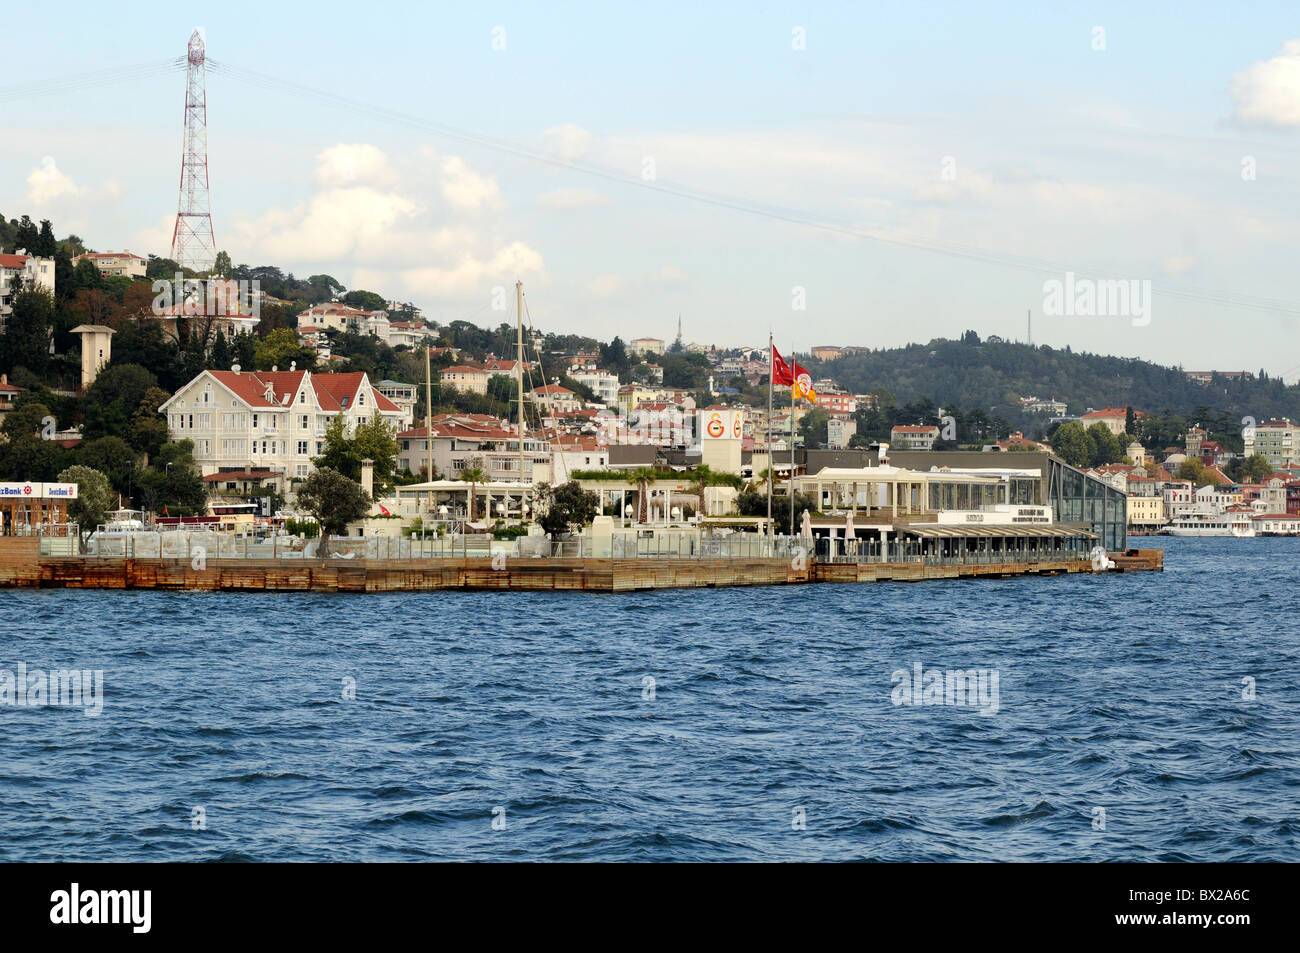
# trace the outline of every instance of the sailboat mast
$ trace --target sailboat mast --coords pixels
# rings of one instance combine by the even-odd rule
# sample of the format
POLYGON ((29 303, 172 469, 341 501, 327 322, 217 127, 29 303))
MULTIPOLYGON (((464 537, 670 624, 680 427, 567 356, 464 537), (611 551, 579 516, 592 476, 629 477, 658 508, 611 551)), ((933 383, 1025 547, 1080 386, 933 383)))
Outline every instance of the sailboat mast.
MULTIPOLYGON (((426 428, 426 481, 433 483, 433 456, 431 426, 432 409, 431 390, 431 345, 426 342, 425 348, 426 368, 426 415, 425 420, 426 428)), ((432 513, 432 490, 431 486, 428 493, 427 506, 428 513, 432 513)))
POLYGON ((524 443, 525 427, 524 408, 523 363, 524 358, 522 320, 522 281, 516 280, 517 311, 517 345, 516 378, 518 393, 518 430, 519 476, 521 492, 520 503, 520 515, 522 521, 522 513, 524 493, 523 486, 525 478, 524 463, 524 443))

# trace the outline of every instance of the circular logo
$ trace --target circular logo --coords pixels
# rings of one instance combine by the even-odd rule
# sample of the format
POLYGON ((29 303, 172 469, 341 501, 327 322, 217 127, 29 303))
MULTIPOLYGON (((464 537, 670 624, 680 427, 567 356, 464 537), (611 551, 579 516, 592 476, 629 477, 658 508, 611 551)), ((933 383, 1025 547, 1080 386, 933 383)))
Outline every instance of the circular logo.
POLYGON ((742 423, 739 414, 736 414, 733 419, 733 436, 739 439, 742 435, 742 423))
POLYGON ((709 421, 706 427, 707 432, 711 437, 718 438, 722 437, 725 433, 726 428, 721 419, 719 414, 715 412, 709 421))
POLYGON ((33 487, 29 484, 23 487, 23 491, 24 495, 28 495, 30 496, 33 492, 33 487))
POLYGON ((798 389, 801 394, 806 394, 810 392, 812 388, 812 382, 809 374, 804 373, 799 375, 796 379, 798 389))

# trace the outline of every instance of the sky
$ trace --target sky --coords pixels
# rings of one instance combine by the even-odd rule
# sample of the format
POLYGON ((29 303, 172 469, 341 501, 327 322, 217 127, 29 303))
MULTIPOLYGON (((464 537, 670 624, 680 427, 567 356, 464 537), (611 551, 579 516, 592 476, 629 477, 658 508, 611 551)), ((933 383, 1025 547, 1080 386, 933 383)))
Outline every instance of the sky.
POLYGON ((781 348, 829 344, 888 347, 975 332, 1012 339, 1044 344, 1207 369, 1250 369, 1300 379, 1300 290, 1295 281, 1300 224, 1300 5, 1292 3, 842 3, 474 4, 157 4, 143 0, 130 6, 61 4, 59 17, 24 17, 9 23, 0 98, 0 214, 52 219, 59 237, 75 232, 93 249, 169 255, 179 181, 185 74, 162 64, 183 54, 193 28, 206 37, 209 170, 216 244, 238 264, 271 264, 416 303, 435 321, 513 322, 513 281, 523 281, 532 323, 543 331, 673 339, 680 315, 686 342, 761 346, 770 330, 781 348), (1133 294, 1126 308, 1059 307, 1048 286, 1119 281, 1133 294))

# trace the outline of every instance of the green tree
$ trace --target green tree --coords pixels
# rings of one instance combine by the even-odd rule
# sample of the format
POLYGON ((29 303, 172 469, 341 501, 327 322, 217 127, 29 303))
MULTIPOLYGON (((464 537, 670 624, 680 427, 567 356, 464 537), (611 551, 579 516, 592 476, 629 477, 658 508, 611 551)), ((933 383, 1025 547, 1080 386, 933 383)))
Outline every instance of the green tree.
POLYGON ((1208 470, 1200 460, 1195 458, 1188 458, 1180 464, 1175 475, 1177 479, 1191 481, 1197 486, 1216 485, 1220 482, 1212 472, 1208 470))
POLYGON ((78 495, 76 499, 69 501, 68 514, 70 520, 78 524, 79 543, 84 549, 84 542, 107 518, 115 503, 114 496, 107 477, 101 472, 83 465, 75 465, 60 472, 56 481, 64 483, 75 483, 78 487, 78 495))
POLYGON ((43 375, 49 364, 50 336, 55 320, 55 303, 53 295, 41 286, 20 286, 10 302, 12 309, 0 338, 0 365, 10 369, 20 366, 25 367, 37 375, 43 375))
POLYGON ((1241 465, 1239 478, 1244 482, 1258 483, 1271 477, 1274 471, 1272 464, 1263 456, 1259 454, 1252 454, 1241 465))
POLYGON ((1089 444, 1089 461, 1091 466, 1099 466, 1119 462, 1123 459, 1124 449, 1116 435, 1103 422, 1097 422, 1090 426, 1086 432, 1089 444))
POLYGON ((353 290, 342 296, 342 302, 353 308, 370 311, 383 310, 386 304, 384 297, 376 293, 363 290, 353 290))
POLYGON ((343 535, 349 523, 363 519, 369 511, 371 504, 360 484, 329 467, 317 467, 299 486, 296 496, 298 504, 315 518, 327 535, 343 535))
POLYGON ((1090 465, 1093 449, 1087 432, 1078 422, 1070 421, 1058 426, 1051 438, 1051 445, 1055 453, 1070 466, 1082 468, 1090 465))
POLYGON ((115 491, 127 497, 131 496, 135 488, 138 465, 136 453, 125 440, 117 436, 104 436, 82 444, 77 448, 76 455, 78 463, 96 470, 106 475, 115 491))
POLYGON ((255 367, 261 370, 269 370, 275 367, 287 370, 292 362, 307 363, 304 353, 304 349, 295 331, 285 326, 273 330, 255 344, 255 367))
POLYGON ((101 371, 87 391, 84 403, 85 418, 83 440, 92 440, 105 436, 118 436, 130 433, 131 421, 150 392, 158 389, 158 381, 154 374, 141 365, 128 363, 114 363, 101 371))
POLYGON ((368 421, 358 422, 349 436, 346 416, 341 412, 332 419, 326 430, 321 455, 313 459, 313 465, 334 469, 351 479, 360 481, 362 460, 368 458, 373 461, 373 480, 374 492, 376 499, 393 486, 400 449, 392 429, 376 410, 368 421))
POLYGON ((214 264, 210 274, 214 277, 227 278, 231 278, 233 273, 233 268, 230 256, 226 251, 222 250, 216 254, 214 264))
POLYGON ((538 522, 546 533, 556 535, 567 532, 574 526, 582 527, 590 524, 597 514, 599 496, 593 492, 583 490, 577 481, 571 481, 553 488, 548 484, 541 484, 538 488, 538 499, 544 511, 538 522))
POLYGON ((41 221, 37 239, 29 249, 29 253, 39 258, 51 258, 55 256, 58 248, 50 220, 46 219, 41 221))

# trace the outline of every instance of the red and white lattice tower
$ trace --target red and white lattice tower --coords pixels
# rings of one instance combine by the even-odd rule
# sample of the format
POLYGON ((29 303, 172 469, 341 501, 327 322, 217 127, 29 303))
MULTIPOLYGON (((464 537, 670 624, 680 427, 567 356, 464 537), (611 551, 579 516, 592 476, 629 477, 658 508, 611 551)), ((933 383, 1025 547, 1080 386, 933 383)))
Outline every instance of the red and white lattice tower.
POLYGON ((171 257, 183 267, 199 272, 208 272, 214 266, 216 251, 210 211, 207 148, 205 75, 205 44, 197 28, 189 39, 185 115, 185 125, 178 208, 172 243, 171 257))

